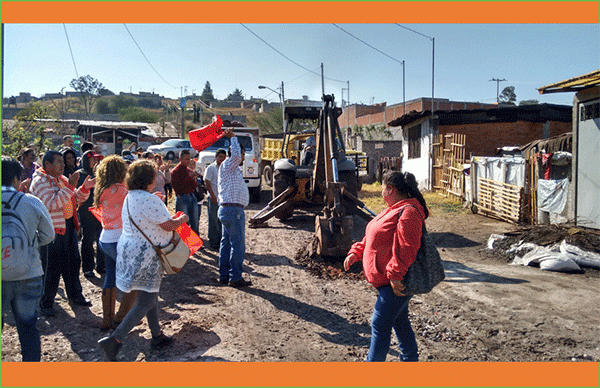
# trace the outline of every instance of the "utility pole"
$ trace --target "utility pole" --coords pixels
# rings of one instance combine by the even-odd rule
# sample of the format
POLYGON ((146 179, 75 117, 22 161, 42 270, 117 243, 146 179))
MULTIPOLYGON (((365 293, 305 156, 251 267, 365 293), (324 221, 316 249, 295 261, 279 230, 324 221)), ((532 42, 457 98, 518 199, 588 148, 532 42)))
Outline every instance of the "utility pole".
POLYGON ((286 127, 285 108, 285 104, 284 87, 284 83, 282 80, 281 85, 281 97, 282 115, 282 119, 283 119, 282 123, 282 127, 284 134, 286 131, 286 127))
POLYGON ((489 80, 489 82, 496 82, 497 84, 497 103, 499 103, 499 83, 501 82, 505 82, 508 80, 502 79, 492 78, 494 79, 489 80))

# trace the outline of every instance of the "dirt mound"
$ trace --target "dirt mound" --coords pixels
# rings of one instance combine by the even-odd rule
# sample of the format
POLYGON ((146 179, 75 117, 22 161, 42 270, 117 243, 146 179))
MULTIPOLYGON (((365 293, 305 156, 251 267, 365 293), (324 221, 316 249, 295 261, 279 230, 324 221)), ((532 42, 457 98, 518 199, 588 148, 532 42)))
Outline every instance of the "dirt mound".
POLYGON ((343 266, 344 258, 339 258, 323 257, 317 254, 317 247, 318 241, 317 237, 313 235, 296 253, 295 260, 301 265, 310 273, 320 278, 328 280, 332 280, 344 278, 346 279, 359 280, 365 279, 361 264, 357 263, 350 268, 350 271, 345 272, 343 266))

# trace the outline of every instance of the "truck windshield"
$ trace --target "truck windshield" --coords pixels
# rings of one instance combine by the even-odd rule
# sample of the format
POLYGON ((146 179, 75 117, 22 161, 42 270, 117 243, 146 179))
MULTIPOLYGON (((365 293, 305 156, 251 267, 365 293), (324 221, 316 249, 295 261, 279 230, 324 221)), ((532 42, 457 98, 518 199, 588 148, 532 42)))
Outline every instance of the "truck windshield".
MULTIPOLYGON (((215 151, 221 148, 228 150, 230 143, 229 138, 224 137, 215 142, 214 144, 207 148, 207 150, 211 150, 215 151)), ((237 136, 239 142, 246 152, 251 151, 253 147, 252 146, 252 139, 248 136, 237 136)))

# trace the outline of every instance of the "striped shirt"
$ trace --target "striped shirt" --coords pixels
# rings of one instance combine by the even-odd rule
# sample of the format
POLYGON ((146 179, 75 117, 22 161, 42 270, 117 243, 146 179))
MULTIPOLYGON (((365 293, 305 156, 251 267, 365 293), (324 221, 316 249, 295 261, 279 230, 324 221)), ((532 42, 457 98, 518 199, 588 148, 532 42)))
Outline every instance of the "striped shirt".
POLYGON ((219 168, 218 175, 218 201, 219 205, 226 204, 240 204, 246 207, 249 202, 249 192, 244 180, 242 171, 239 167, 242 161, 241 154, 241 149, 237 137, 233 136, 230 140, 231 156, 222 162, 219 168))
MULTIPOLYGON (((83 203, 88 197, 91 191, 83 186, 76 188, 69 184, 67 178, 61 175, 57 179, 47 174, 42 167, 34 172, 33 178, 30 187, 30 192, 41 200, 48 209, 53 222, 54 228, 56 233, 62 235, 66 232, 65 206, 68 213, 68 208, 76 209, 77 205, 83 203)), ((79 228, 76 211, 72 213, 73 218, 77 229, 79 228)))

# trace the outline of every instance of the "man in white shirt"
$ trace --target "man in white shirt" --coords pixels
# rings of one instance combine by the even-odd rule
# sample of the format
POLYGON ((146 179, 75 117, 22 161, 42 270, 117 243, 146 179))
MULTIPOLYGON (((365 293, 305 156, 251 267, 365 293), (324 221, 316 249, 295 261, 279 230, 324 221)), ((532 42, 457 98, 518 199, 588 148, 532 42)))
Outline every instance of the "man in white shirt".
POLYGON ((218 170, 221 164, 225 159, 227 155, 227 151, 223 149, 218 149, 215 154, 215 161, 206 168, 203 178, 208 194, 207 208, 208 220, 208 231, 209 245, 212 250, 219 250, 222 233, 222 227, 218 217, 218 170))
POLYGON ((218 181, 218 200, 219 206, 218 217, 222 225, 222 235, 219 253, 219 282, 238 288, 252 285, 251 281, 244 280, 242 276, 243 270, 243 262, 245 255, 245 217, 244 208, 249 204, 249 194, 248 189, 243 178, 243 174, 239 167, 243 162, 245 153, 237 138, 231 130, 224 130, 224 136, 230 139, 230 146, 227 159, 219 166, 218 181))

